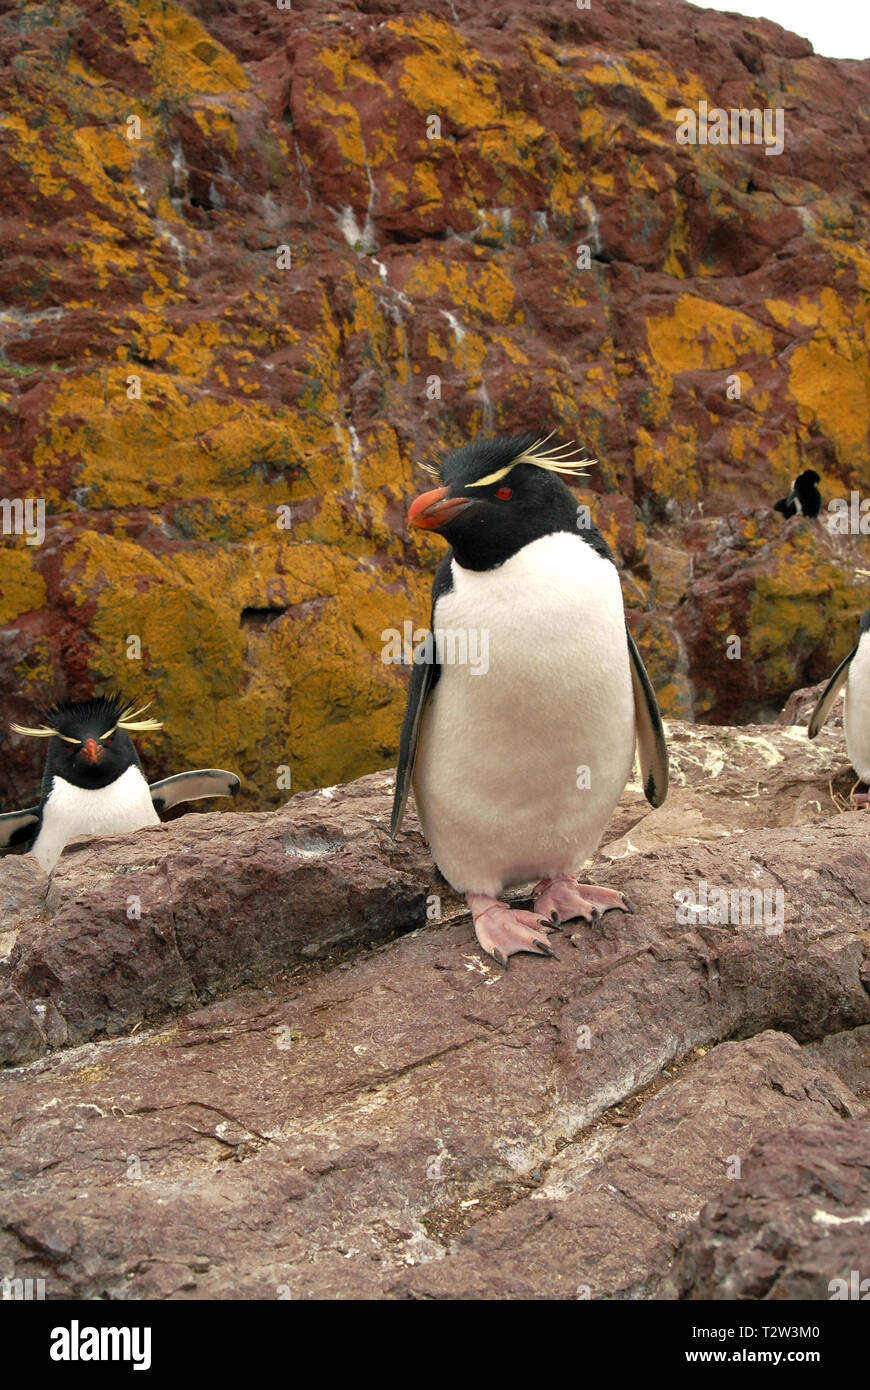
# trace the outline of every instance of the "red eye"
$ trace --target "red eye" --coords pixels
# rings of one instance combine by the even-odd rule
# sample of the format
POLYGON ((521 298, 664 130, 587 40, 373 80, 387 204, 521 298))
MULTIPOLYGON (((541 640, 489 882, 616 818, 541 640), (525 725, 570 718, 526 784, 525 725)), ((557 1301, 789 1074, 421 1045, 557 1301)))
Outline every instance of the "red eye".
POLYGON ((512 496, 512 490, 506 486, 499 487, 496 492, 496 496, 500 499, 507 500, 512 496))

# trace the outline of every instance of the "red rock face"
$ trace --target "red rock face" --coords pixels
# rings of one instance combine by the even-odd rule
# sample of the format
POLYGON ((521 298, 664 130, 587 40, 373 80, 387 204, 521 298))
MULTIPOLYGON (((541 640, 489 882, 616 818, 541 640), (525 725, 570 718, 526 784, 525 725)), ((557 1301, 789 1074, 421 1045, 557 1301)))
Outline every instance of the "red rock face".
POLYGON ((830 1115, 822 1125, 816 1121, 763 1137, 747 1155, 745 1175, 703 1208, 697 1227, 685 1241, 674 1264, 669 1291, 676 1288, 679 1296, 695 1300, 863 1300, 869 1287, 862 1277, 870 1251, 866 1233, 846 1238, 828 1207, 831 1197, 850 1209, 851 1224, 859 1225, 862 1203, 870 1194, 867 1152, 870 1124, 868 1120, 830 1115))
MULTIPOLYGON (((0 160, 4 254, 0 263, 0 449, 3 497, 46 500, 45 543, 0 536, 0 718, 31 722, 40 702, 118 684, 155 703, 167 729, 142 749, 154 776, 199 762, 235 767, 252 806, 282 799, 276 770, 291 765, 294 788, 346 779, 394 760, 404 690, 401 672, 380 660, 383 629, 426 621, 428 577, 439 543, 408 538, 407 501, 424 484, 418 463, 482 430, 554 429, 586 443, 600 458, 588 481, 593 512, 621 559, 632 624, 669 714, 720 720, 759 718, 794 689, 820 680, 849 649, 867 595, 867 539, 761 514, 806 466, 818 470, 825 499, 870 491, 868 65, 827 60, 775 25, 668 3, 507 4, 499 8, 321 4, 283 10, 260 3, 164 5, 88 0, 60 12, 0 6, 0 160), (783 111, 784 146, 679 144, 677 113, 701 105, 783 111)), ((9 740, 0 772, 3 809, 35 795, 41 749, 9 740)))

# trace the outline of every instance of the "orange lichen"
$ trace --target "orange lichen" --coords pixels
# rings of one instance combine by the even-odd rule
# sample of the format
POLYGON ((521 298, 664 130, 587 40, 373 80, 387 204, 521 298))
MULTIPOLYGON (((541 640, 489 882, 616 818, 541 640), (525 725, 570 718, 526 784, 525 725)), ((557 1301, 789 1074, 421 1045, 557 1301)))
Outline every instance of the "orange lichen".
POLYGON ((670 373, 706 368, 735 368, 739 359, 746 357, 772 356, 773 348, 770 332, 745 314, 693 295, 680 294, 669 314, 647 319, 647 333, 651 351, 656 361, 670 373))
POLYGON ((28 612, 39 609, 47 600, 47 587, 41 575, 34 567, 35 548, 27 545, 23 539, 0 537, 0 623, 5 624, 28 612))

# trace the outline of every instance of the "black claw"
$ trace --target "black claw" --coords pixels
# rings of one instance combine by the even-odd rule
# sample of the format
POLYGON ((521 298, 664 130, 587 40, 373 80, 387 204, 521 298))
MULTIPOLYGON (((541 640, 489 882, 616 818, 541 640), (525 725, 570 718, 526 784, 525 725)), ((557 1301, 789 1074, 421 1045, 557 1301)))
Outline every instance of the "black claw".
POLYGON ((621 894, 625 911, 631 915, 635 915, 635 910, 623 892, 621 894))
POLYGON ((501 951, 496 948, 492 952, 493 958, 506 969, 508 965, 508 960, 501 951))
POLYGON ((558 960, 559 958, 556 952, 548 941, 535 940, 535 944, 538 948, 540 952, 548 955, 558 960))
POLYGON ((554 909, 547 920, 552 929, 559 931, 561 930, 561 921, 558 912, 554 909))
POLYGON ((590 922, 594 925, 601 919, 602 915, 601 911, 597 907, 593 907, 590 922))

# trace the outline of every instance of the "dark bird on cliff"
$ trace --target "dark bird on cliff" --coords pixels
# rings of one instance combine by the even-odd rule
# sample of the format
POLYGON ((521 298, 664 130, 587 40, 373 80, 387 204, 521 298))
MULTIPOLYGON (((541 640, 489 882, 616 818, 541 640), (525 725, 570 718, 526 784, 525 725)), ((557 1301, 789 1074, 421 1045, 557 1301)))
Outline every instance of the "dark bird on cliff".
POLYGON ((431 643, 416 649, 400 743, 391 833, 397 834, 412 783, 421 823, 439 870, 456 891, 466 895, 479 945, 502 965, 517 951, 555 954, 546 933, 573 917, 593 921, 611 908, 632 911, 621 892, 578 882, 576 875, 596 847, 631 773, 637 743, 646 798, 656 807, 665 800, 668 778, 667 751, 655 694, 626 623, 618 571, 606 543, 558 474, 578 476, 592 460, 571 458, 569 445, 547 447, 550 437, 529 434, 511 438, 479 438, 444 458, 440 486, 414 499, 408 515, 412 526, 439 532, 451 545, 432 582, 431 643), (534 912, 515 910, 499 899, 506 889, 535 881, 534 912))
POLYGON ((817 486, 821 476, 815 471, 810 469, 803 472, 794 479, 789 494, 775 503, 773 509, 779 512, 787 518, 800 514, 813 518, 818 517, 823 499, 817 486))
MULTIPOLYGON (((844 725, 848 755, 858 778, 855 788, 861 783, 870 786, 870 606, 860 620, 858 642, 833 673, 811 716, 808 727, 808 735, 811 740, 818 735, 844 685, 846 689, 844 715, 844 725)), ((858 793, 853 786, 852 799, 857 805, 870 805, 870 791, 858 793)))
POLYGON ((159 822, 159 813, 181 802, 215 796, 236 796, 241 782, 235 774, 217 769, 203 769, 179 774, 149 785, 130 734, 160 729, 163 724, 151 718, 141 718, 147 706, 137 709, 116 694, 57 704, 47 711, 39 727, 11 726, 20 735, 49 739, 39 805, 0 815, 0 854, 33 852, 45 872, 50 874, 66 844, 76 836, 107 836, 130 832, 159 822))

